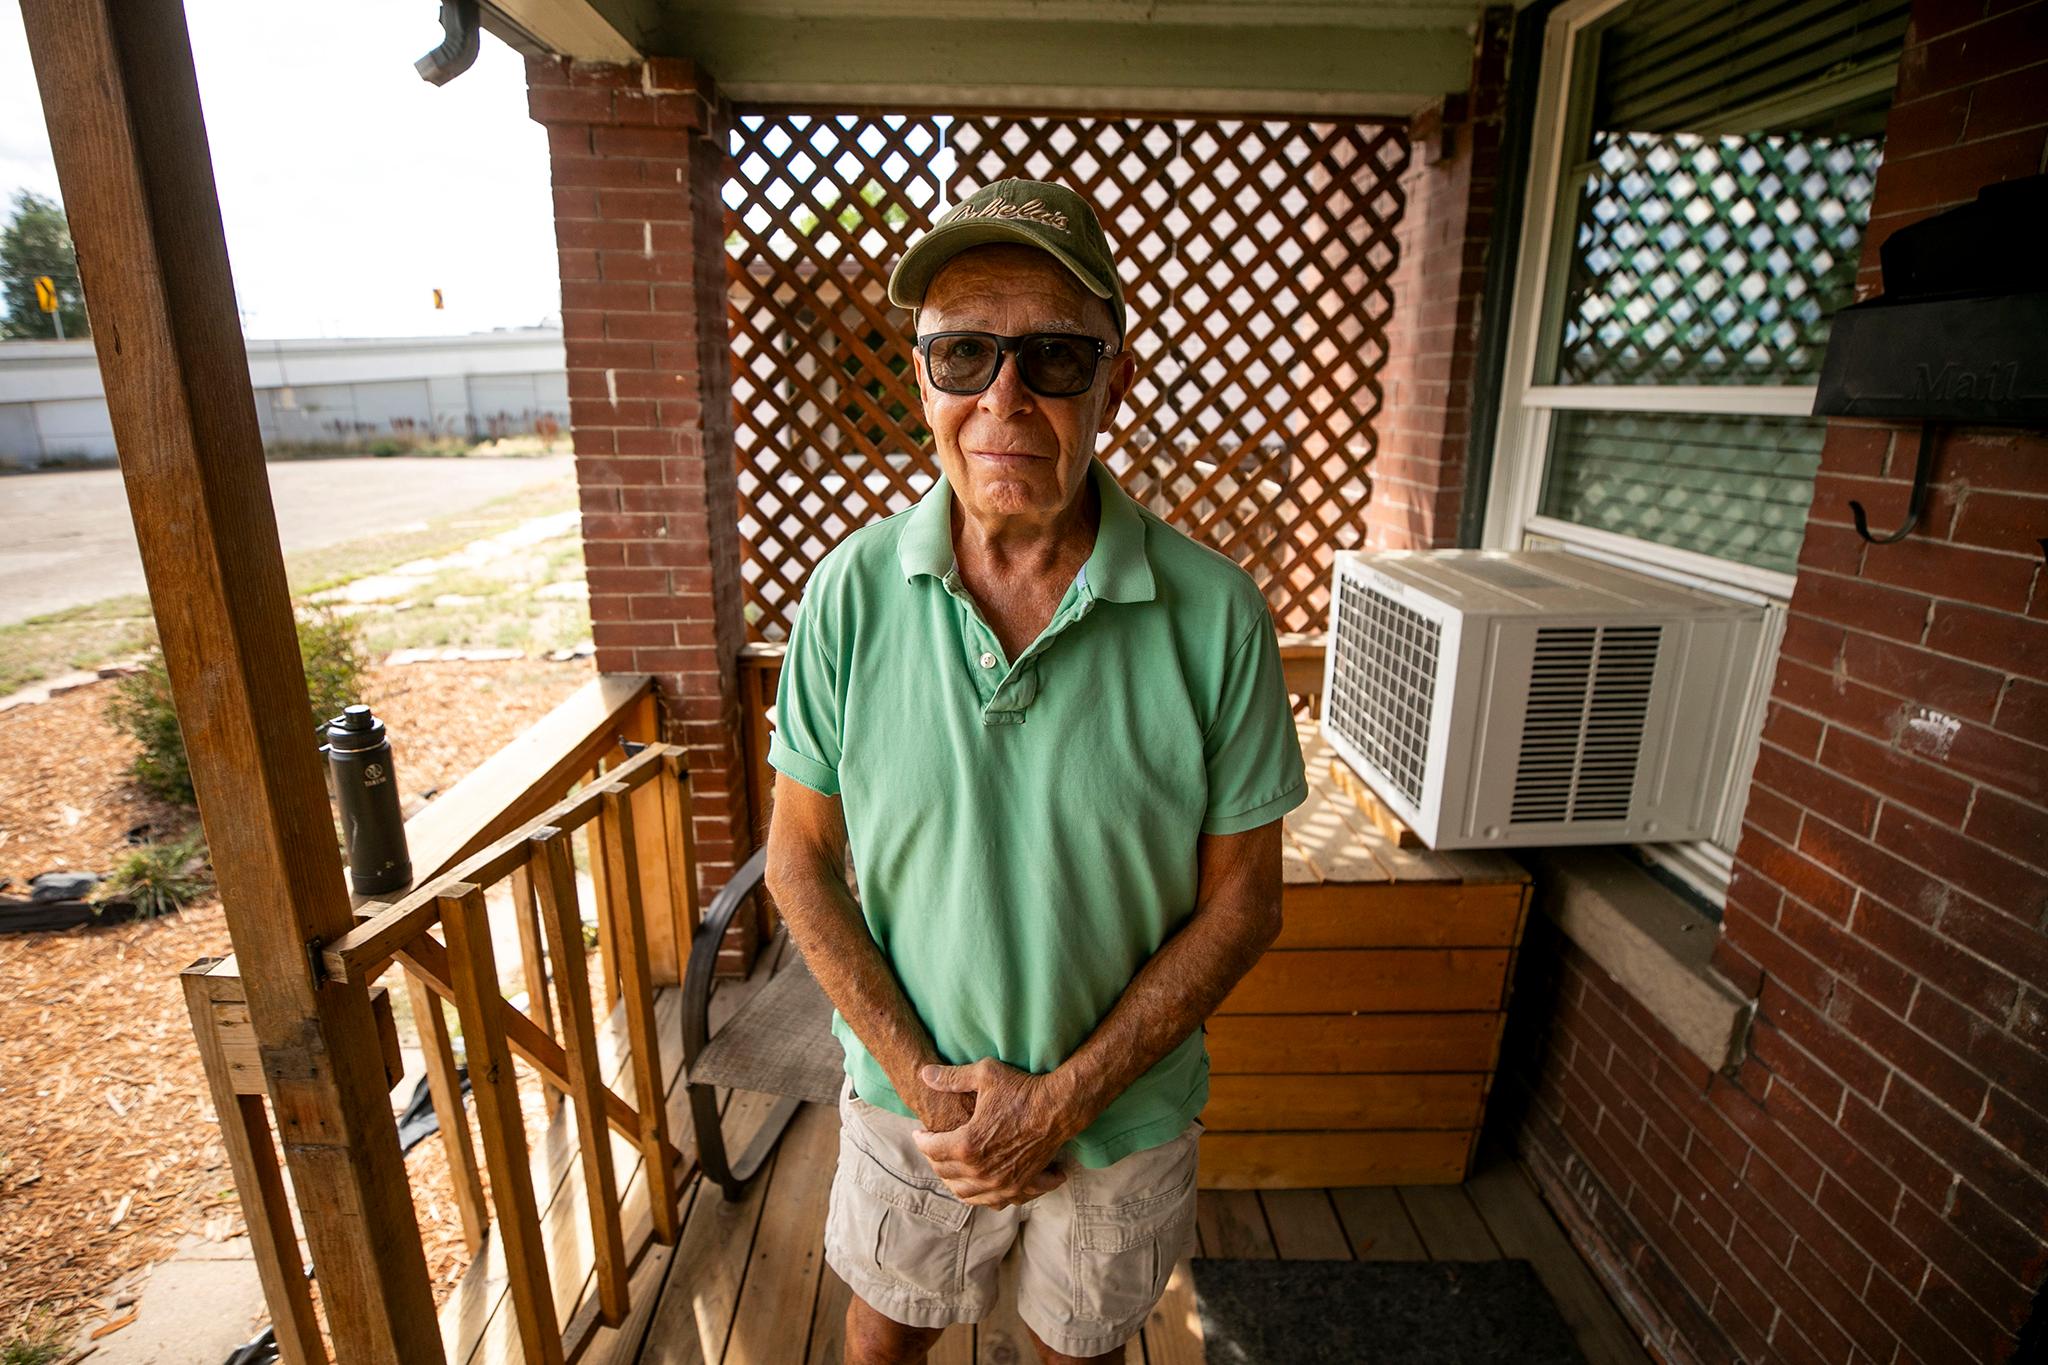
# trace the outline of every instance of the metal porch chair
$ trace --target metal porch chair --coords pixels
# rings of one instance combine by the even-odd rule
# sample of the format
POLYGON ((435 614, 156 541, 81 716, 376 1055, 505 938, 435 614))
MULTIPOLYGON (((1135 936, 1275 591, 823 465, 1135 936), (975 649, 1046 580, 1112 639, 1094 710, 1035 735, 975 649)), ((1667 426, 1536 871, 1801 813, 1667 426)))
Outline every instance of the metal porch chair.
POLYGON ((798 951, 712 1036, 709 1012, 720 944, 740 907, 763 885, 766 849, 756 849, 714 898, 694 939, 683 983, 683 1059, 700 1165, 705 1177, 719 1184, 727 1200, 738 1200, 804 1102, 834 1104, 839 1096, 842 1074, 841 1048, 829 1029, 832 1008, 798 951), (717 1103, 718 1087, 783 1096, 738 1160, 729 1158, 717 1103))

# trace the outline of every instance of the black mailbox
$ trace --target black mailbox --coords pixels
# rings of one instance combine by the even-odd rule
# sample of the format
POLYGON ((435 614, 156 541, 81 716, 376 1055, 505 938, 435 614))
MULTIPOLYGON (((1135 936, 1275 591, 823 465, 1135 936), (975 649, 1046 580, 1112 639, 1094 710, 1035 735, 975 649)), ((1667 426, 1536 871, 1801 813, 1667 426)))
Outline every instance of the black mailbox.
POLYGON ((1975 201, 1895 232, 1880 249, 1884 294, 1836 313, 1816 395, 1814 414, 1923 421, 1924 425, 1909 520, 1899 533, 1870 537, 1860 504, 1851 503, 1859 532, 1881 544, 1902 538, 1918 522, 1932 472, 1935 424, 1958 423, 2048 427, 2048 247, 2048 175, 1985 187, 1975 201))

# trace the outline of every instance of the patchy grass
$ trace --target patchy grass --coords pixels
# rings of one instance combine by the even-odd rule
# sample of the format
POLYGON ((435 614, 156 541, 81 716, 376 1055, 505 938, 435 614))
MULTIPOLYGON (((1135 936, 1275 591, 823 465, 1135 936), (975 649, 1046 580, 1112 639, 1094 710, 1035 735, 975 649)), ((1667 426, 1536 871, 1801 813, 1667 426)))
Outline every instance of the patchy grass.
MULTIPOLYGON (((383 535, 286 555, 287 575, 291 592, 296 596, 322 591, 368 575, 390 571, 411 561, 448 554, 473 541, 504 532, 528 520, 577 508, 578 500, 573 477, 565 477, 506 495, 454 516, 383 535)), ((580 545, 570 538, 580 561, 580 545)))
POLYGON ((400 612, 367 612, 355 618, 362 623, 370 654, 381 659, 396 649, 465 647, 517 649, 534 655, 567 648, 590 638, 592 629, 585 601, 541 601, 520 593, 503 593, 478 602, 416 608, 400 612))
POLYGON ((60 1334, 54 1326, 31 1330, 28 1334, 10 1336, 0 1347, 0 1365, 51 1365, 65 1354, 60 1334))
POLYGON ((399 600, 369 605, 351 618, 361 625, 369 649, 379 658, 396 649, 458 646, 519 649, 533 655, 569 647, 591 637, 587 598, 538 595, 549 585, 583 580, 581 540, 573 533, 482 564, 458 563, 418 577, 399 600))
POLYGON ((154 621, 145 595, 130 595, 70 608, 0 627, 0 696, 42 679, 78 669, 91 668, 143 648, 150 639, 154 621))
MULTIPOLYGON (((522 489, 457 515, 385 534, 286 555, 290 593, 299 598, 420 559, 438 557, 541 516, 572 510, 578 505, 573 476, 522 489)), ((94 668, 142 649, 150 642, 153 621, 147 596, 129 595, 39 616, 0 628, 0 696, 70 670, 94 668)), ((590 636, 587 608, 579 601, 528 601, 522 596, 505 602, 468 608, 430 609, 415 624, 398 615, 364 614, 371 648, 379 653, 395 648, 462 645, 540 650, 568 647, 590 636)), ((534 548, 554 577, 580 577, 581 542, 572 535, 534 548)))

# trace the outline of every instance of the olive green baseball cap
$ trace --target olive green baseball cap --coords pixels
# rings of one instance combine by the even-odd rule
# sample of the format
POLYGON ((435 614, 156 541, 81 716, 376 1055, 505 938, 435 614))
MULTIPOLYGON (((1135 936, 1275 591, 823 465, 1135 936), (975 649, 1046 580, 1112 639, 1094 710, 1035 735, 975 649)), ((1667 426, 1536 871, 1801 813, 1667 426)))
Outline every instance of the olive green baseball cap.
POLYGON ((967 248, 994 243, 1016 243, 1045 250, 1061 262, 1089 291, 1109 304, 1121 345, 1126 325, 1123 295, 1110 248, 1093 208, 1076 192, 1059 184, 1014 178, 992 183, 950 208, 901 257, 890 277, 887 296, 897 307, 919 308, 931 281, 948 261, 967 248))

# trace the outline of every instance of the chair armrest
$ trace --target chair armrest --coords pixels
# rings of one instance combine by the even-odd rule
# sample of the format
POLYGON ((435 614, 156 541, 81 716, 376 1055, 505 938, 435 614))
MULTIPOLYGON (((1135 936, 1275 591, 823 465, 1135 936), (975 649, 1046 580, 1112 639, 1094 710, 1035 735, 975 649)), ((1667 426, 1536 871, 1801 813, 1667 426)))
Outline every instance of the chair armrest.
POLYGON ((764 885, 766 846, 756 849, 716 894, 693 938, 683 983, 682 1010, 683 1055, 686 1075, 710 1040, 708 1013, 720 946, 741 905, 764 885))

